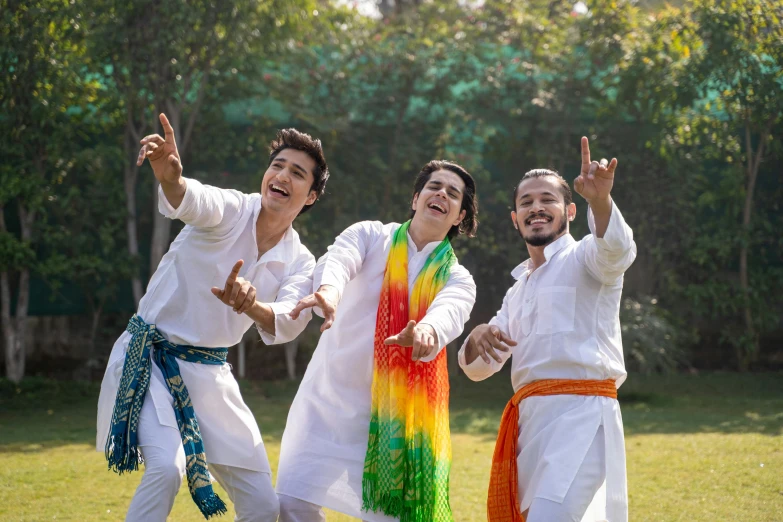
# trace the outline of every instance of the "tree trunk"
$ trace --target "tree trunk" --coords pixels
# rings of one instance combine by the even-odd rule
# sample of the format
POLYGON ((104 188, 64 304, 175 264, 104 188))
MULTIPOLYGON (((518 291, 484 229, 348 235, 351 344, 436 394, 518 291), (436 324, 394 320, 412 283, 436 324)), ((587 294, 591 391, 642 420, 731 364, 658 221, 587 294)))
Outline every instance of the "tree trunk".
MULTIPOLYGON (((0 274, 0 312, 4 334, 5 350, 6 376, 9 380, 15 383, 19 383, 25 375, 25 347, 29 301, 30 290, 29 285, 30 273, 29 268, 25 267, 19 271, 18 293, 15 314, 11 317, 11 291, 9 271, 5 271, 0 274)), ((28 212, 20 201, 18 210, 20 223, 22 242, 29 243, 31 239, 33 223, 35 218, 35 211, 28 212)), ((2 206, 0 208, 0 231, 7 232, 2 206)))
POLYGON ((285 356, 288 379, 291 380, 296 380, 296 366, 295 362, 299 344, 299 336, 293 340, 289 342, 284 344, 285 356))
MULTIPOLYGON (((133 149, 132 145, 134 141, 130 131, 126 131, 125 152, 126 163, 124 171, 124 187, 126 203, 126 226, 128 255, 138 260, 139 254, 137 223, 136 200, 136 185, 139 169, 133 160, 135 150, 133 149)), ((135 307, 138 308, 139 302, 143 294, 143 287, 141 277, 137 268, 132 277, 132 288, 135 307)))
POLYGON ((758 148, 754 154, 752 143, 750 124, 746 122, 745 131, 747 162, 747 169, 745 173, 747 180, 745 199, 743 209, 743 219, 742 223, 743 239, 740 250, 739 269, 740 284, 743 300, 743 314, 748 342, 738 349, 738 365, 740 371, 748 371, 750 364, 758 360, 758 337, 753 320, 751 293, 748 272, 748 257, 754 194, 756 182, 765 144, 771 128, 771 122, 761 133, 758 148))

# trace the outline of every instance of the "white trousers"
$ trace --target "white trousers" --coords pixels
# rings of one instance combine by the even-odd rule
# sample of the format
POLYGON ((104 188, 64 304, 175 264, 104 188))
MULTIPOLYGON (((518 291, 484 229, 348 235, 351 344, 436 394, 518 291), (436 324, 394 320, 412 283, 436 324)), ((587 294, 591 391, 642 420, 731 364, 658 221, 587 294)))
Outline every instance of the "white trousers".
POLYGON ((322 507, 312 503, 282 494, 279 495, 280 511, 280 515, 279 522, 326 522, 325 514, 322 507))
POLYGON ((582 520, 596 494, 604 482, 606 476, 605 469, 605 446, 603 426, 601 425, 566 495, 561 503, 538 497, 534 498, 528 511, 526 522, 596 522, 600 520, 593 517, 589 520, 582 520))
MULTIPOLYGON (((148 395, 141 410, 138 436, 140 449, 144 458, 145 472, 131 502, 126 518, 126 522, 165 522, 172 508, 186 472, 186 462, 180 434, 177 429, 159 424, 153 401, 148 395)), ((279 503, 268 473, 209 463, 208 468, 211 474, 227 492, 236 512, 235 522, 276 522, 279 511, 279 503)))

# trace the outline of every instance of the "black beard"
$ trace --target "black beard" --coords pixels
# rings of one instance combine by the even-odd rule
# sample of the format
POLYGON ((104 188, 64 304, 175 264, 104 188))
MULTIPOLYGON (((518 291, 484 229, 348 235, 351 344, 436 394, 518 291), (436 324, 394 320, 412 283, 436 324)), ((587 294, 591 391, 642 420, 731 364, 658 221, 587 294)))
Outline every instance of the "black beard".
POLYGON ((531 237, 525 237, 521 228, 518 229, 520 236, 528 245, 536 247, 546 246, 556 240, 567 228, 567 220, 564 215, 561 224, 558 230, 550 234, 543 236, 535 235, 531 237))

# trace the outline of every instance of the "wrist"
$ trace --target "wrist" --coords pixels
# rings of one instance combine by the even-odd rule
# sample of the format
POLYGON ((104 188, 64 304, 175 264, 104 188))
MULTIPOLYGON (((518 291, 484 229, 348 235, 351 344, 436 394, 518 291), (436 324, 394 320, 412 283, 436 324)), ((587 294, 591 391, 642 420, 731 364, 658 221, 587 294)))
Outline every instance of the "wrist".
POLYGON ((165 191, 172 191, 180 193, 184 193, 186 189, 186 183, 181 173, 174 181, 164 180, 160 182, 161 185, 165 191))
POLYGON ((610 195, 603 197, 598 197, 588 200, 588 204, 593 210, 595 212, 609 211, 612 206, 612 199, 610 195))

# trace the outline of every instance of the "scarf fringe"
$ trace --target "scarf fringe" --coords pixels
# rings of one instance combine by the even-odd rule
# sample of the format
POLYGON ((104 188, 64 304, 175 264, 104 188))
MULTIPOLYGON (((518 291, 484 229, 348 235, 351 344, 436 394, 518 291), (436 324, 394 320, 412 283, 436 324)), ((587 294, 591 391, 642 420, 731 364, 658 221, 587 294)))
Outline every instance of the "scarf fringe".
POLYGON ((219 516, 227 513, 227 507, 220 497, 210 487, 200 488, 193 494, 193 498, 202 514, 207 519, 213 516, 219 516))
POLYGON ((362 508, 364 511, 381 512, 390 516, 399 517, 403 514, 404 508, 404 504, 400 494, 395 494, 391 492, 384 492, 378 495, 378 485, 376 480, 364 477, 362 481, 362 497, 363 503, 362 508))
POLYGON ((143 458, 139 449, 137 446, 127 446, 124 434, 122 435, 113 435, 109 437, 106 447, 105 454, 108 464, 108 469, 121 475, 126 472, 137 471, 140 463, 143 463, 143 458))
POLYGON ((378 485, 376 481, 365 477, 362 481, 362 510, 368 512, 380 512, 386 515, 399 518, 399 522, 430 522, 434 520, 434 502, 430 500, 416 505, 410 505, 406 506, 400 495, 387 492, 377 495, 377 489, 378 485))

